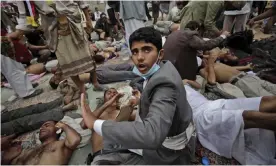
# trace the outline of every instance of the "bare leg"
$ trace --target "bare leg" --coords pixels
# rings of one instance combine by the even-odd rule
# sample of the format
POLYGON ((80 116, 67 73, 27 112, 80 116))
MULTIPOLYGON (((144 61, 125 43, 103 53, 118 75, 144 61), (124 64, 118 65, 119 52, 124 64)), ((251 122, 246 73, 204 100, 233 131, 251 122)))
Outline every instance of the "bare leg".
POLYGON ((62 107, 62 111, 64 112, 78 109, 78 106, 76 101, 73 101, 68 104, 62 107))
POLYGON ((227 15, 226 15, 224 19, 223 27, 223 31, 227 31, 230 32, 235 18, 235 16, 227 15))
POLYGON ((80 93, 85 93, 85 89, 84 82, 81 81, 79 77, 80 76, 71 76, 71 78, 73 81, 77 86, 80 90, 80 93))
POLYGON ((245 127, 244 127, 245 129, 252 128, 259 128, 266 129, 274 131, 276 131, 276 114, 274 113, 267 113, 255 111, 244 111, 242 115, 244 120, 245 127))
POLYGON ((262 97, 259 110, 261 112, 272 113, 276 113, 276 96, 264 96, 266 97, 262 97))
POLYGON ((104 86, 99 84, 98 79, 97 81, 97 77, 96 70, 92 70, 94 71, 91 71, 90 75, 91 81, 94 87, 94 91, 103 91, 108 88, 104 86))
POLYGON ((90 81, 90 73, 82 73, 84 74, 80 74, 79 77, 81 81, 85 83, 89 83, 90 81))

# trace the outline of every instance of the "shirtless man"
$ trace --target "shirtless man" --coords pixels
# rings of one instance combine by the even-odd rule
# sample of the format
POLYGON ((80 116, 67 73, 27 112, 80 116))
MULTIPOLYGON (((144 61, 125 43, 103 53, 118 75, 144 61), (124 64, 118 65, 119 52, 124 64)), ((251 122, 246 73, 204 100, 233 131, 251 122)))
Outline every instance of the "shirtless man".
POLYGON ((200 70, 200 75, 206 79, 207 79, 209 84, 215 84, 216 82, 221 83, 230 83, 236 86, 241 89, 246 97, 272 96, 276 94, 276 85, 266 81, 262 80, 258 77, 252 74, 248 74, 244 72, 241 71, 243 70, 247 70, 252 69, 250 65, 245 66, 241 66, 231 67, 227 65, 220 63, 215 63, 215 62, 217 58, 217 54, 211 51, 210 50, 210 55, 207 61, 203 59, 203 66, 204 68, 200 70))
POLYGON ((41 126, 39 134, 39 138, 42 144, 34 148, 21 150, 21 145, 16 144, 6 151, 4 153, 2 161, 2 164, 23 165, 64 165, 68 163, 73 152, 79 144, 81 140, 80 135, 73 129, 67 125, 61 122, 47 121, 41 126), (59 134, 55 133, 60 129, 66 133, 66 140, 58 140, 59 134))
MULTIPOLYGON (((81 103, 82 111, 84 119, 81 123, 82 128, 85 129, 87 128, 85 121, 89 120, 89 116, 86 116, 90 113, 93 113, 96 117, 104 120, 127 121, 131 121, 135 120, 135 111, 133 111, 133 107, 128 105, 135 105, 136 100, 130 100, 129 104, 118 109, 118 99, 123 95, 118 93, 116 89, 110 87, 104 94, 104 104, 99 108, 92 112, 91 111, 89 106, 85 103, 84 99, 84 95, 81 96, 81 103)), ((131 163, 125 163, 131 158, 139 159, 140 157, 127 150, 121 150, 111 151, 103 149, 103 137, 99 135, 94 131, 92 131, 92 136, 91 140, 93 156, 89 158, 88 164, 95 165, 102 164, 106 165, 113 164, 119 165, 120 164, 133 164, 131 163), (124 160, 121 159, 124 158, 124 160)), ((138 91, 134 91, 137 98, 140 95, 138 91)))

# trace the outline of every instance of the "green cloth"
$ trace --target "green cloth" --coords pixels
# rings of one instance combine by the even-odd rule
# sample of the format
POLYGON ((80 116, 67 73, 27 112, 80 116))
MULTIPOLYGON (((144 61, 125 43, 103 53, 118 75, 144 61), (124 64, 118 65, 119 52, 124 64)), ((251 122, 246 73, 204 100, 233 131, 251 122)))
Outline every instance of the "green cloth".
POLYGON ((202 25, 204 25, 206 31, 218 31, 218 30, 215 25, 215 18, 218 11, 223 7, 224 1, 191 1, 179 12, 178 16, 181 20, 180 29, 184 30, 185 26, 191 21, 196 21, 200 23, 202 25))

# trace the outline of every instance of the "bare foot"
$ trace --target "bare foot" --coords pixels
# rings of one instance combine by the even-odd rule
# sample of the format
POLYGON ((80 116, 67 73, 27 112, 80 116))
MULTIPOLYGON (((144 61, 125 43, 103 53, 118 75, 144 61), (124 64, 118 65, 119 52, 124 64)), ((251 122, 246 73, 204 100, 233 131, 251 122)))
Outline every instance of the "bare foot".
POLYGON ((76 103, 74 102, 72 102, 62 107, 63 112, 70 111, 70 110, 74 110, 78 109, 78 107, 76 103))

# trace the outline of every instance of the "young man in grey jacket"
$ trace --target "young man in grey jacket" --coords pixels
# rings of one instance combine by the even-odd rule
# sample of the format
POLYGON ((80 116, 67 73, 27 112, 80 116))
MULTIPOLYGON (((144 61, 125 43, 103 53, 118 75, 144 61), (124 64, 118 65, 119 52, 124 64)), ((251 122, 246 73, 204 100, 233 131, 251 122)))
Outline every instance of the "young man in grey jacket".
POLYGON ((192 154, 195 148, 195 141, 193 136, 195 129, 192 120, 192 110, 186 99, 186 93, 181 78, 179 74, 171 62, 167 61, 162 61, 163 54, 161 34, 152 28, 148 27, 144 27, 137 30, 131 35, 129 41, 132 54, 132 59, 135 65, 133 72, 144 78, 143 91, 140 98, 136 98, 130 101, 128 105, 131 108, 139 104, 139 110, 136 116, 136 120, 132 122, 117 122, 97 119, 92 112, 83 108, 83 116, 85 124, 88 128, 93 129, 95 132, 103 137, 103 141, 104 149, 115 150, 124 149, 128 149, 142 156, 141 160, 139 164, 190 164, 192 154))

